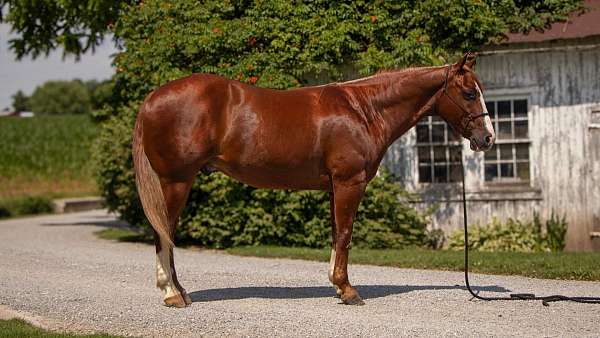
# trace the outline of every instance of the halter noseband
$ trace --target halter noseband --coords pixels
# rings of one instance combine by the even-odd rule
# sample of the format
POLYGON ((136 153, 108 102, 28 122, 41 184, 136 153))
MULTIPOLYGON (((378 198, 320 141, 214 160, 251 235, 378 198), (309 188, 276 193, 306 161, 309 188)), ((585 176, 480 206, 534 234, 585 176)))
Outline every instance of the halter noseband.
MULTIPOLYGON (((451 96, 448 93, 448 82, 451 65, 446 68, 443 90, 444 95, 455 105, 461 109, 464 113, 461 118, 461 124, 460 126, 462 131, 464 132, 469 124, 479 117, 489 116, 489 112, 484 112, 480 114, 475 115, 471 115, 471 113, 462 105, 458 102, 451 96)), ((461 136, 464 133, 460 132, 461 136)))

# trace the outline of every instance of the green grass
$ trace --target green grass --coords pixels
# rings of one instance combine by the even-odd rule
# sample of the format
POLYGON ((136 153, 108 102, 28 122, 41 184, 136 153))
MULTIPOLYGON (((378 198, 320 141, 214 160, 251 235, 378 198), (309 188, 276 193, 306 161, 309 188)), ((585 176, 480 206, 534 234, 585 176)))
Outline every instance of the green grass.
POLYGON ((0 320, 0 338, 19 338, 23 337, 34 338, 67 338, 76 337, 99 338, 119 337, 104 334, 82 335, 61 333, 53 332, 38 328, 20 319, 12 319, 10 320, 0 320))
MULTIPOLYGON (((508 252, 471 252, 470 257, 470 271, 487 274, 518 275, 537 278, 600 281, 600 253, 530 253, 508 252)), ((406 268, 463 271, 463 252, 459 251, 412 249, 396 250, 388 249, 378 250, 353 248, 350 253, 350 263, 406 268)), ((229 253, 242 256, 301 259, 329 262, 330 249, 319 249, 270 246, 253 246, 226 249, 229 253)))
POLYGON ((0 142, 0 203, 28 196, 44 196, 48 198, 78 196, 97 193, 90 162, 91 152, 90 147, 98 132, 98 128, 88 116, 37 116, 33 118, 0 118, 0 134, 2 138, 0 142))
MULTIPOLYGON (((518 275, 537 278, 600 281, 600 253, 574 252, 548 253, 491 252, 470 252, 470 271, 479 273, 507 275, 518 275)), ((350 263, 406 268, 463 271, 463 252, 446 250, 405 249, 401 250, 389 249, 365 249, 353 248, 350 253, 350 263)), ((282 258, 299 259, 329 262, 330 249, 322 249, 270 246, 249 246, 225 249, 227 252, 234 255, 270 258, 282 258)), ((100 238, 125 242, 141 242, 152 243, 147 236, 124 228, 109 228, 95 233, 100 238)), ((193 243, 184 243, 183 247, 193 243)))
POLYGON ((142 233, 139 233, 126 228, 109 228, 95 232, 96 236, 102 239, 119 241, 120 242, 140 242, 153 243, 153 240, 149 238, 142 233))

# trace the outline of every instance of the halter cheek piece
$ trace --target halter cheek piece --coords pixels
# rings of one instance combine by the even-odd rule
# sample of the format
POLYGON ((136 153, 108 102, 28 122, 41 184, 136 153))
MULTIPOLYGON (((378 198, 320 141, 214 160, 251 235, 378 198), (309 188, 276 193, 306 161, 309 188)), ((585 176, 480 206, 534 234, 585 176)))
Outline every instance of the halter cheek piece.
POLYGON ((455 105, 460 108, 464 112, 461 118, 459 134, 463 135, 470 123, 476 119, 485 116, 489 116, 489 113, 485 112, 476 115, 472 115, 465 107, 458 102, 451 96, 448 93, 448 82, 451 65, 448 65, 447 70, 446 68, 443 90, 444 95, 455 105))

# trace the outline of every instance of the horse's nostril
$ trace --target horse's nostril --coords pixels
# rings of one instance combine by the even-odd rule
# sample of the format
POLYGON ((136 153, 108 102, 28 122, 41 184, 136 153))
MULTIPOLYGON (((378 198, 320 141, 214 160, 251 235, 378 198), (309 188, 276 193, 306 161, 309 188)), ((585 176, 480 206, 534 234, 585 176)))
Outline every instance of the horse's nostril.
POLYGON ((485 141, 487 145, 488 143, 488 145, 492 143, 492 137, 493 136, 489 135, 485 137, 485 141))

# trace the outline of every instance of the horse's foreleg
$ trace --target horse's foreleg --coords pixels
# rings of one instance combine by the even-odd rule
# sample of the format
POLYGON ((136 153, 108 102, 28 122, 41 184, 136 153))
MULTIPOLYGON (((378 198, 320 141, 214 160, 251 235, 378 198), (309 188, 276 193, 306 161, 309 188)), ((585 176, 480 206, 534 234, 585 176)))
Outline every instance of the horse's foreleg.
MULTIPOLYGON (((173 249, 155 234, 156 253, 157 255, 157 287, 163 291, 164 295, 164 301, 166 306, 184 307, 192 303, 191 299, 178 281, 174 264, 173 249)), ((178 221, 179 216, 186 202, 193 180, 185 182, 167 182, 161 181, 161 186, 165 200, 168 214, 169 233, 174 234, 178 221)))
POLYGON ((342 292, 333 282, 333 274, 335 265, 336 253, 335 247, 336 245, 336 235, 335 212, 335 207, 334 194, 332 190, 329 194, 330 202, 330 216, 332 231, 332 240, 331 249, 330 264, 329 268, 328 275, 330 281, 333 285, 336 291, 336 295, 340 298, 342 292))
POLYGON ((332 276, 332 282, 341 292, 340 297, 345 304, 354 305, 363 305, 364 303, 357 292, 351 285, 348 279, 347 267, 348 261, 348 255, 352 234, 352 223, 360 202, 363 196, 367 182, 365 173, 364 172, 349 179, 343 180, 333 180, 335 227, 336 233, 334 251, 334 264, 332 276))

